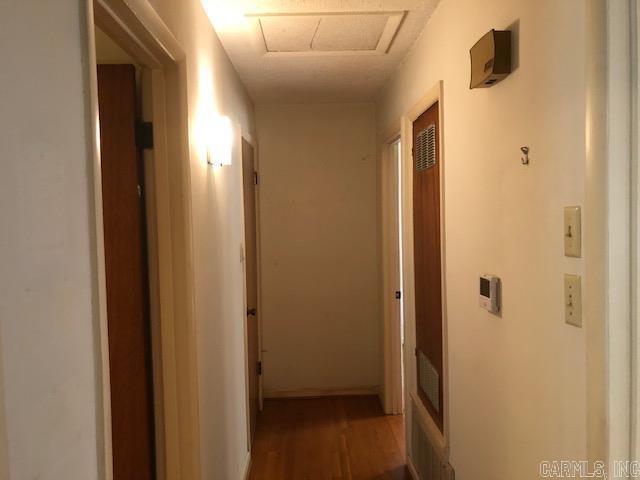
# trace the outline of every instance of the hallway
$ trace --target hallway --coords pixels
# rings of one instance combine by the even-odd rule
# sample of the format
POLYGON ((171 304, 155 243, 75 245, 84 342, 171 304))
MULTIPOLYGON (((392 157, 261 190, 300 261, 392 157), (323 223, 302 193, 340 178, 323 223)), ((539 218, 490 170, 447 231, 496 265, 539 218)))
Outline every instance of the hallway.
POLYGON ((640 0, 0 0, 0 267, 0 480, 538 480, 542 478, 623 478, 613 468, 640 470, 640 108, 640 0))
POLYGON ((404 432, 402 416, 385 416, 376 396, 353 396, 298 399, 267 399, 259 419, 252 455, 251 480, 402 480, 411 478, 404 464, 404 432))

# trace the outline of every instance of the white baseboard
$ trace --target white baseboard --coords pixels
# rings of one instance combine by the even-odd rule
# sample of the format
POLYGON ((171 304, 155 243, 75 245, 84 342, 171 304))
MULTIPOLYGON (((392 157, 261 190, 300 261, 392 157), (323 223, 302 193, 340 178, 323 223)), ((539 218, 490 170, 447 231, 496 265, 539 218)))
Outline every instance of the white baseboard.
POLYGON ((379 386, 357 386, 353 387, 316 388, 306 388, 286 390, 276 390, 264 389, 264 398, 310 398, 317 397, 340 396, 375 395, 379 395, 380 390, 379 386))

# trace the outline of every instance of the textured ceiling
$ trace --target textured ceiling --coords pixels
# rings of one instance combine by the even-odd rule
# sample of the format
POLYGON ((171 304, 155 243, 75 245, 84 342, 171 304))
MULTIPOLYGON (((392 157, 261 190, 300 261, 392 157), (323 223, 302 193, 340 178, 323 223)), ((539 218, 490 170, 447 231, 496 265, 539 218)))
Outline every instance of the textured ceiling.
POLYGON ((255 102, 312 102, 373 101, 419 35, 439 0, 202 0, 225 48, 255 102))
MULTIPOLYGON (((267 52, 337 52, 352 51, 357 52, 375 51, 391 18, 389 14, 357 14, 335 15, 276 15, 257 17, 259 32, 266 47, 267 52)), ((394 34, 397 29, 393 28, 394 34)))
POLYGON ((389 15, 379 15, 363 14, 361 15, 333 15, 321 19, 312 46, 313 50, 322 51, 370 51, 375 50, 389 20, 389 15))

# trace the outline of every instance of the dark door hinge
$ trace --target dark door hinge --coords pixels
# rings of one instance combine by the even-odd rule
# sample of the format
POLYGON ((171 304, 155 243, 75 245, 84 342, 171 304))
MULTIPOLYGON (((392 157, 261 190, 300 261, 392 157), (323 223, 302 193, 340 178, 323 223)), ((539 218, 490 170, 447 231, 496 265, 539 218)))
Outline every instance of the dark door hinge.
POLYGON ((255 185, 259 185, 259 176, 258 172, 254 172, 254 183, 255 185))
POLYGON ((259 361, 257 367, 257 369, 258 375, 262 375, 262 363, 263 362, 259 361))
POLYGON ((139 121, 136 126, 136 143, 139 149, 154 149, 153 124, 150 122, 145 122, 139 121))
POLYGON ((402 294, 401 291, 396 291, 395 294, 395 299, 400 300, 402 298, 402 294))

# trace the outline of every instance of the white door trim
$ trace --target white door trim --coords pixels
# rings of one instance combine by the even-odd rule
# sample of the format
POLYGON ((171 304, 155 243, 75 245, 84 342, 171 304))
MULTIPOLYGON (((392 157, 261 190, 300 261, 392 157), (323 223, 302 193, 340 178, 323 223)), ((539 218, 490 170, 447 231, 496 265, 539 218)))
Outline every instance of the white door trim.
POLYGON ((631 453, 631 292, 631 225, 632 120, 631 53, 631 0, 608 2, 607 81, 608 100, 607 105, 608 138, 607 151, 607 283, 606 294, 608 367, 607 374, 609 389, 607 398, 609 419, 609 461, 629 461, 631 453))
POLYGON ((632 343, 631 357, 632 361, 631 370, 631 401, 632 405, 631 422, 631 431, 630 459, 640 459, 640 297, 640 156, 640 7, 637 0, 632 0, 630 13, 631 23, 631 95, 632 115, 631 119, 632 163, 631 231, 632 283, 631 297, 632 343))
POLYGON ((383 370, 382 401, 385 413, 395 415, 403 413, 402 370, 401 322, 400 301, 394 297, 394 293, 401 290, 400 285, 399 228, 401 224, 398 214, 399 206, 398 192, 401 158, 396 158, 391 150, 398 143, 402 144, 399 131, 387 138, 381 147, 380 180, 379 184, 381 199, 382 273, 383 353, 384 363, 383 370))
POLYGON ((632 308, 631 312, 632 324, 632 355, 631 376, 632 382, 631 405, 632 409, 631 424, 631 458, 640 459, 640 298, 640 7, 637 0, 631 2, 631 86, 632 106, 631 131, 633 148, 631 153, 632 157, 632 183, 631 214, 632 276, 632 289, 631 294, 632 308))
POLYGON ((631 406, 632 270, 632 228, 637 224, 632 219, 631 205, 633 160, 632 110, 632 39, 631 10, 636 0, 609 2, 602 0, 589 0, 586 5, 587 23, 586 174, 585 197, 585 295, 584 303, 587 362, 587 452, 589 460, 607 463, 611 475, 614 461, 625 461, 631 458, 631 406))
POLYGON ((154 143, 152 173, 148 174, 147 194, 153 196, 152 211, 148 212, 150 240, 156 243, 150 247, 150 271, 156 274, 157 297, 150 300, 157 305, 157 318, 151 318, 154 340, 154 379, 161 379, 162 386, 154 392, 156 405, 163 405, 155 421, 162 432, 156 439, 158 446, 158 470, 161 480, 196 479, 200 478, 197 367, 194 317, 192 233, 187 113, 181 103, 186 93, 186 61, 184 53, 177 41, 147 0, 85 0, 85 83, 90 96, 87 118, 93 179, 90 188, 95 226, 93 275, 99 288, 93 305, 99 313, 99 324, 95 327, 96 357, 96 400, 98 416, 98 446, 99 478, 105 480, 113 479, 106 294, 97 84, 94 22, 133 56, 146 70, 146 82, 151 86, 150 115, 154 124, 154 143))
MULTIPOLYGON (((417 394, 415 350, 415 304, 413 214, 413 123, 420 115, 437 102, 439 103, 440 147, 440 160, 441 249, 443 345, 443 406, 444 410, 443 421, 444 427, 442 433, 426 410, 422 412, 426 422, 430 425, 429 431, 433 442, 441 448, 444 459, 448 461, 449 449, 449 373, 448 350, 448 314, 446 290, 446 230, 445 226, 446 212, 445 192, 446 164, 444 150, 444 82, 439 80, 412 108, 405 112, 401 119, 402 157, 402 169, 403 253, 403 300, 405 327, 405 405, 412 394, 417 394)), ((406 415, 405 430, 407 445, 410 445, 411 435, 410 415, 406 415)), ((418 402, 418 408, 422 403, 418 402)))
MULTIPOLYGON (((259 207, 260 203, 259 192, 259 180, 255 187, 255 200, 254 205, 256 228, 256 265, 257 287, 257 313, 256 318, 258 329, 258 361, 262 363, 262 307, 260 237, 260 222, 259 207)), ((247 448, 249 452, 249 462, 250 464, 252 446, 251 443, 251 423, 250 419, 251 415, 250 400, 249 375, 245 375, 245 393, 246 409, 247 431, 247 448)), ((243 312, 247 312, 248 307, 246 257, 246 230, 242 221, 242 236, 243 240, 242 253, 243 262, 242 266, 243 270, 244 283, 243 288, 243 312)), ((254 138, 247 132, 241 132, 240 139, 240 148, 242 153, 242 140, 246 141, 253 149, 253 168, 259 179, 258 146, 254 138)), ((243 325, 244 338, 245 362, 245 372, 249 371, 248 317, 245 314, 243 325)), ((258 380, 258 409, 262 412, 263 404, 263 375, 259 375, 258 380)), ((240 186, 241 190, 245 189, 243 181, 240 186)), ((243 214, 244 215, 245 207, 243 194, 243 214)), ((242 157, 241 162, 245 161, 242 157)))

